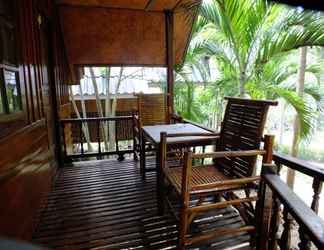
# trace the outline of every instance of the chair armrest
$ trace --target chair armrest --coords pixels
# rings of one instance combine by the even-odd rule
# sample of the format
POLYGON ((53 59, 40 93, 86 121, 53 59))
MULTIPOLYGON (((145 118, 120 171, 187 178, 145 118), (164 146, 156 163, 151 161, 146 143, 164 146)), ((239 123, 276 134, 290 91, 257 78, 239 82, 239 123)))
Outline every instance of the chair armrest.
POLYGON ((242 150, 238 151, 218 151, 220 152, 207 153, 193 154, 192 157, 194 159, 213 158, 213 159, 218 158, 233 157, 252 156, 262 155, 266 154, 266 151, 264 150, 242 150))
POLYGON ((180 116, 180 115, 173 113, 170 114, 171 122, 173 120, 175 122, 180 122, 180 123, 184 121, 183 117, 180 116))

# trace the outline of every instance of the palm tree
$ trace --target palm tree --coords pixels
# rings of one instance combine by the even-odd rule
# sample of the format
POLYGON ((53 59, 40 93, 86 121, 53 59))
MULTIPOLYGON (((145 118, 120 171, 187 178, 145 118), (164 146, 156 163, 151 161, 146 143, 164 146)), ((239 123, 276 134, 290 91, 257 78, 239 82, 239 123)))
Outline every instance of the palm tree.
POLYGON ((217 82, 226 82, 236 88, 234 92, 242 96, 247 95, 256 98, 283 98, 296 110, 300 117, 301 133, 304 137, 309 133, 311 126, 311 114, 306 102, 291 90, 285 88, 278 83, 280 79, 277 79, 277 84, 265 81, 268 75, 280 71, 278 61, 286 57, 293 51, 303 46, 324 45, 324 32, 322 28, 324 24, 323 16, 299 9, 293 9, 283 5, 273 4, 263 0, 215 0, 210 2, 206 2, 202 5, 200 15, 198 19, 199 29, 192 42, 192 46, 204 56, 208 55, 217 62, 221 77, 217 82))
POLYGON ((231 65, 236 76, 234 80, 238 82, 240 96, 246 95, 246 84, 256 75, 261 71, 265 64, 273 58, 278 57, 300 47, 316 45, 324 45, 324 33, 322 28, 324 24, 324 20, 320 15, 316 15, 312 12, 289 8, 283 5, 273 4, 263 0, 213 0, 215 1, 203 3, 201 10, 201 22, 205 22, 205 26, 200 35, 206 38, 203 45, 219 62, 231 65))
MULTIPOLYGON (((306 65, 307 55, 307 47, 303 47, 301 48, 300 49, 300 62, 298 76, 298 81, 296 89, 297 91, 297 95, 301 97, 302 98, 304 94, 305 82, 306 65)), ((298 151, 300 138, 300 127, 299 118, 298 114, 295 115, 294 124, 293 139, 291 151, 291 155, 295 157, 299 156, 298 155, 298 151)), ((292 189, 294 185, 295 175, 295 171, 292 169, 288 169, 287 176, 287 183, 292 189)))

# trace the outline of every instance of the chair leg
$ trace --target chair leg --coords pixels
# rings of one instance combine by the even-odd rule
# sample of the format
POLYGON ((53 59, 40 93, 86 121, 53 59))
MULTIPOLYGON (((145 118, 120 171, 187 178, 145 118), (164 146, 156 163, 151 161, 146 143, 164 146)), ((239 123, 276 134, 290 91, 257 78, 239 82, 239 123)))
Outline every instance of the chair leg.
POLYGON ((146 171, 145 167, 146 169, 145 163, 146 165, 146 161, 145 156, 146 158, 145 151, 145 140, 143 137, 141 141, 140 154, 140 172, 143 180, 145 180, 146 176, 146 171))
POLYGON ((179 230, 178 243, 178 247, 177 249, 181 250, 185 250, 185 244, 186 236, 188 225, 188 220, 187 211, 186 207, 185 207, 180 210, 180 219, 179 230))

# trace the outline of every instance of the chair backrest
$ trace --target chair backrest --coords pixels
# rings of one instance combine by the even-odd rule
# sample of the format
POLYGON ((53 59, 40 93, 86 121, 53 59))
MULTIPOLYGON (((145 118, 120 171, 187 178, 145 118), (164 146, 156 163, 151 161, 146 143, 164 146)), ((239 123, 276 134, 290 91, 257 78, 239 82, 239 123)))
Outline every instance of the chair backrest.
MULTIPOLYGON (((249 150, 259 149, 262 138, 269 106, 278 104, 277 102, 273 101, 247 99, 226 97, 225 99, 228 101, 224 117, 220 134, 220 138, 217 151, 226 151, 249 150)), ((248 157, 239 157, 218 159, 220 160, 216 162, 225 173, 232 176, 243 177, 251 176, 254 172, 256 160, 256 156, 248 157)))
POLYGON ((137 94, 137 101, 138 99, 137 106, 139 115, 143 126, 150 125, 166 124, 169 123, 169 119, 167 103, 167 95, 162 93, 162 94, 158 93, 160 94, 137 94))

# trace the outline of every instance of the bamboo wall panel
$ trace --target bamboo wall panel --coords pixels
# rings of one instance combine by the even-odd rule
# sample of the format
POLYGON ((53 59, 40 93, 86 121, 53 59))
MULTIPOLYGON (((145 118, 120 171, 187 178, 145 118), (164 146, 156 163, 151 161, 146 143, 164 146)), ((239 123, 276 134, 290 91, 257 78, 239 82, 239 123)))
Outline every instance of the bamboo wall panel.
POLYGON ((16 0, 17 5, 15 9, 17 14, 16 26, 18 62, 20 86, 22 94, 23 111, 18 113, 2 117, 0 121, 0 229, 0 236, 29 240, 31 237, 33 230, 37 223, 38 212, 46 202, 44 198, 50 189, 57 165, 54 155, 55 142, 53 113, 54 109, 51 95, 53 94, 52 89, 56 90, 57 94, 58 106, 68 103, 67 87, 66 83, 69 79, 68 65, 63 47, 63 42, 53 6, 53 1, 28 0, 20 1, 16 0), (53 53, 52 58, 49 53, 53 53))
POLYGON ((101 1, 95 0, 60 0, 56 1, 60 4, 62 4, 76 6, 91 6, 111 8, 123 8, 132 9, 145 10, 143 9, 158 11, 169 10, 174 8, 179 2, 183 2, 184 1, 174 0, 153 0, 155 1, 149 0, 125 0, 121 1, 111 0, 99 0, 101 1))
POLYGON ((95 64, 130 65, 164 65, 166 60, 165 55, 165 24, 163 12, 150 12, 130 10, 121 10, 101 8, 95 8, 69 7, 65 6, 60 8, 60 12, 65 42, 67 49, 68 57, 71 64, 82 64, 80 65, 95 64))

